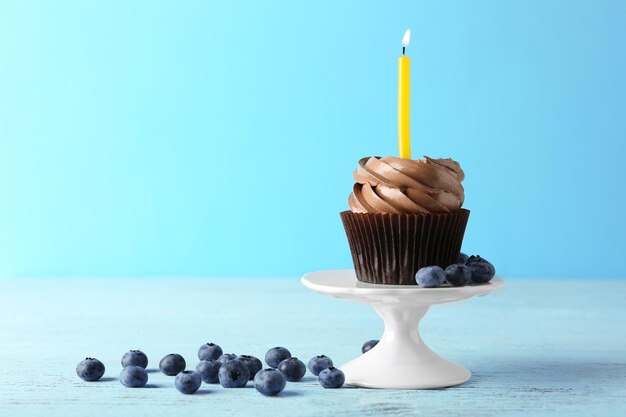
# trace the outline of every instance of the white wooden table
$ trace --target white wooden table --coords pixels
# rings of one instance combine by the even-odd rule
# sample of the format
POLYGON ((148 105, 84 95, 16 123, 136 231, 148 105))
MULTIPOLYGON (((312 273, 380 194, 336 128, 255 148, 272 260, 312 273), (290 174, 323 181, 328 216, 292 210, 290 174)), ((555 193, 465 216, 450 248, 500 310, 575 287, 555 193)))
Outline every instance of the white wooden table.
POLYGON ((299 383, 289 383, 282 396, 266 399, 252 388, 226 390, 217 385, 204 385, 197 395, 184 396, 173 388, 173 378, 151 371, 148 389, 125 389, 118 381, 121 354, 132 348, 141 348, 150 358, 149 370, 158 368, 158 360, 167 353, 178 352, 187 359, 189 369, 196 366, 198 345, 213 340, 227 352, 263 357, 268 348, 281 344, 305 362, 315 354, 327 354, 339 365, 359 354, 362 342, 379 337, 383 325, 369 307, 324 297, 309 291, 295 279, 49 279, 0 281, 0 416, 208 416, 407 416, 426 415, 449 416, 553 416, 613 416, 626 415, 626 280, 506 280, 506 288, 491 295, 456 304, 433 307, 420 326, 423 338, 434 350, 467 366, 474 373, 471 381, 459 387, 426 391, 399 391, 356 389, 324 390, 310 373, 299 383), (74 367, 85 356, 95 356, 106 364, 106 374, 101 382, 87 383, 77 378, 74 367))

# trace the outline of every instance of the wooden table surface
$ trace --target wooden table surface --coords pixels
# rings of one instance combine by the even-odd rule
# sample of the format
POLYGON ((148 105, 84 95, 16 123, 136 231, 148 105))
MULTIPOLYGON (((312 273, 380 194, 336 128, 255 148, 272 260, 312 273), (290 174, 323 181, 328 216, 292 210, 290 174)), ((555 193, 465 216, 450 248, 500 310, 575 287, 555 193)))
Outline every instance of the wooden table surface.
POLYGON ((317 354, 327 354, 339 365, 359 354, 362 342, 380 336, 383 324, 369 307, 318 295, 306 289, 295 279, 18 279, 0 281, 0 417, 11 416, 219 416, 443 416, 617 416, 626 414, 626 280, 507 280, 505 289, 488 296, 432 308, 420 325, 425 342, 443 356, 462 363, 474 372, 471 381, 461 386, 442 390, 408 391, 354 389, 326 390, 319 386, 315 377, 308 373, 302 383, 290 383, 278 398, 265 398, 253 388, 229 389, 203 384, 197 395, 183 396, 173 387, 173 379, 155 370, 161 357, 174 351, 183 355, 192 369, 196 367, 198 346, 212 340, 229 352, 263 357, 267 349, 280 344, 305 361, 317 354), (149 388, 127 389, 118 380, 121 354, 132 348, 141 348, 150 359, 149 388), (107 369, 102 381, 86 384, 75 375, 75 365, 87 355, 102 359, 107 369))

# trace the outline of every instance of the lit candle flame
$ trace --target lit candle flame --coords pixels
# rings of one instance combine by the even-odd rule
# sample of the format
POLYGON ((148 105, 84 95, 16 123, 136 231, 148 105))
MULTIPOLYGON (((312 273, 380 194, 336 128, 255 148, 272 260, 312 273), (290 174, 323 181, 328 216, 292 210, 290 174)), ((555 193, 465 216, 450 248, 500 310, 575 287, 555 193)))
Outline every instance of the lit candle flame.
POLYGON ((405 47, 409 45, 410 41, 410 36, 411 32, 408 28, 404 34, 402 41, 402 46, 405 47))

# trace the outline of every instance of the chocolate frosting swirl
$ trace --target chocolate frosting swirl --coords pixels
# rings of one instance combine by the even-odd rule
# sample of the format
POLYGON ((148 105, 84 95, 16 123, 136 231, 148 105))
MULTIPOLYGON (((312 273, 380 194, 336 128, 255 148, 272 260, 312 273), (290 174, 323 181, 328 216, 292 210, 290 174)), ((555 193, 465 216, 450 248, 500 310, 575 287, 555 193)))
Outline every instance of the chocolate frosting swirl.
POLYGON ((461 182, 464 178, 464 173, 459 163, 451 159, 433 159, 426 156, 424 160, 413 160, 387 156, 385 157, 367 157, 360 160, 353 175, 356 182, 348 200, 351 211, 357 213, 440 213, 458 210, 464 202, 464 190, 461 182))

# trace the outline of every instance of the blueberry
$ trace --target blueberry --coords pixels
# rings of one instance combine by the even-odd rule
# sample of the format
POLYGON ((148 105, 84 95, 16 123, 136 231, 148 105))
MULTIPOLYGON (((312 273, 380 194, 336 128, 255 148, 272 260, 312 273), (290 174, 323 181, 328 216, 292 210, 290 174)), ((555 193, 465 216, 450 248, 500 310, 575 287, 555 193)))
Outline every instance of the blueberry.
POLYGON ((362 350, 361 348, 362 353, 365 353, 372 349, 372 348, 378 344, 379 340, 369 340, 362 345, 362 350))
POLYGON ((273 368, 277 368, 280 363, 284 360, 291 357, 291 353, 286 348, 282 347, 274 347, 267 352, 265 357, 265 361, 269 366, 273 368))
POLYGON ((202 380, 206 383, 210 383, 214 384, 219 383, 218 374, 219 369, 222 365, 222 363, 217 361, 211 360, 202 360, 197 364, 196 370, 200 375, 202 380))
POLYGON ((312 357, 308 363, 308 369, 317 377, 321 371, 325 369, 333 366, 333 361, 328 357, 324 355, 320 355, 318 356, 312 357))
POLYGON ((465 264, 468 259, 468 255, 467 255, 461 251, 458 257, 457 262, 459 264, 465 264))
POLYGON ((218 356, 217 361, 221 363, 222 365, 228 362, 237 358, 237 355, 231 353, 229 354, 222 354, 219 358, 218 356))
POLYGON ((418 270, 416 274, 416 280, 417 284, 421 287, 428 288, 439 287, 444 284, 445 280, 445 272, 441 267, 437 266, 427 266, 429 267, 424 267, 418 270))
POLYGON ((250 380, 253 380, 257 372, 259 372, 263 367, 262 362, 257 358, 253 356, 247 355, 240 355, 235 359, 239 360, 247 366, 250 372, 250 380))
POLYGON ((306 367, 302 361, 295 357, 291 357, 281 361, 277 368, 285 377, 287 381, 293 382, 297 382, 301 380, 304 376, 306 372, 306 367))
POLYGON ((131 350, 124 354, 121 360, 122 367, 131 366, 138 366, 145 369, 148 364, 148 359, 146 355, 142 351, 138 350, 131 350))
POLYGON ((466 264, 469 268, 471 272, 471 280, 476 283, 486 283, 490 281, 495 275, 495 268, 490 262, 483 258, 482 259, 479 255, 475 256, 470 256, 467 261, 466 264))
POLYGON ((105 371, 105 367, 102 362, 95 358, 87 357, 76 366, 76 373, 82 380, 91 382, 99 380, 103 375, 105 371))
POLYGON ((325 388, 338 388, 342 387, 345 381, 345 377, 344 373, 340 370, 334 367, 330 367, 320 372, 318 379, 321 386, 325 388))
POLYGON ((471 278, 471 273, 470 269, 466 265, 458 264, 452 264, 445 269, 445 277, 447 282, 452 286, 464 286, 471 278))
POLYGON ((200 374, 198 372, 186 370, 177 374, 175 378, 175 386, 180 393, 187 394, 193 394, 200 388, 202 381, 200 374))
POLYGON ((122 372, 120 373, 119 380, 124 386, 132 388, 141 387, 145 386, 148 380, 148 375, 145 369, 138 366, 131 365, 123 368, 122 372))
POLYGON ((208 343, 204 344, 199 348, 198 353, 198 358, 201 360, 215 360, 219 358, 223 353, 221 347, 213 343, 208 343))
POLYGON ((218 376, 220 384, 225 388, 240 388, 245 387, 250 377, 250 373, 247 366, 241 361, 234 359, 223 364, 218 371, 218 376))
POLYGON ((274 396, 281 392, 286 387, 286 381, 284 375, 276 369, 272 368, 270 368, 259 371, 254 378, 254 387, 262 394, 268 396, 274 396))
POLYGON ((177 354, 169 354, 164 357, 160 360, 159 366, 160 370, 166 375, 171 376, 175 376, 186 368, 186 364, 185 360, 181 355, 177 354))

